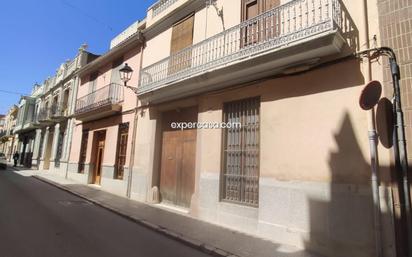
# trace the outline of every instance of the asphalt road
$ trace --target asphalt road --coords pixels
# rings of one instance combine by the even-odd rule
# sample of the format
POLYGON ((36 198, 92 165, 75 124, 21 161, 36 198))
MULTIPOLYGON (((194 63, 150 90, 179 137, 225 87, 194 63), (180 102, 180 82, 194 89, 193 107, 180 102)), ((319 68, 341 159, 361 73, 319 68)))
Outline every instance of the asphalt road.
POLYGON ((31 177, 24 177, 10 171, 0 170, 0 257, 64 257, 68 256, 79 257, 125 257, 129 256, 140 257, 206 257, 207 255, 117 215, 107 210, 31 177))

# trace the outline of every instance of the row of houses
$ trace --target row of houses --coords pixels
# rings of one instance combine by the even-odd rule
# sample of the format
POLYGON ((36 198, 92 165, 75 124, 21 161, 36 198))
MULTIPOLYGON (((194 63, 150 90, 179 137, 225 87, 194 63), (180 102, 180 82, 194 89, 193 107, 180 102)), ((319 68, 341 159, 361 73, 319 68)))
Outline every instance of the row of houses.
POLYGON ((36 169, 52 172, 78 183, 98 185, 101 189, 142 202, 161 205, 197 218, 277 242, 303 247, 330 256, 406 256, 408 242, 400 176, 394 162, 387 106, 377 107, 376 116, 379 137, 380 223, 375 224, 368 131, 368 115, 359 107, 358 100, 363 86, 372 79, 383 82, 383 98, 390 102, 393 93, 387 58, 370 60, 357 56, 358 51, 383 45, 392 47, 397 53, 402 76, 401 87, 404 104, 407 139, 412 137, 411 129, 412 35, 412 1, 378 0, 358 1, 342 0, 159 0, 149 8, 145 19, 136 22, 112 40, 108 51, 100 56, 89 52, 86 46, 81 46, 75 58, 62 64, 54 76, 35 86, 29 96, 22 97, 5 117, 9 128, 2 138, 4 153, 10 157, 16 151, 20 153, 19 164, 36 169), (218 127, 206 128, 210 123, 222 125, 218 127), (235 123, 241 126, 225 126, 235 123))

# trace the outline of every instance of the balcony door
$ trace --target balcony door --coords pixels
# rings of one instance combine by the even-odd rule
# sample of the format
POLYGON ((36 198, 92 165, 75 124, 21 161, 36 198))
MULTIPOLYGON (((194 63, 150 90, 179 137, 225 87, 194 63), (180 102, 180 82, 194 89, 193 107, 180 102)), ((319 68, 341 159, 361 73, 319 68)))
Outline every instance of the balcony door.
POLYGON ((189 51, 178 53, 182 50, 192 45, 193 43, 193 36, 194 18, 193 14, 181 20, 173 26, 172 32, 171 47, 171 51, 170 53, 172 57, 169 62, 168 74, 170 75, 180 71, 191 66, 191 58, 192 56, 191 51, 189 51))
POLYGON ((112 62, 112 68, 110 81, 111 83, 120 84, 122 83, 120 76, 120 72, 119 71, 122 67, 123 61, 123 57, 121 57, 112 62))
POLYGON ((280 16, 276 11, 267 16, 263 18, 252 21, 251 20, 259 15, 272 9, 280 5, 280 0, 242 0, 242 22, 250 21, 243 27, 241 31, 241 38, 242 46, 244 47, 258 43, 275 37, 280 34, 280 16))

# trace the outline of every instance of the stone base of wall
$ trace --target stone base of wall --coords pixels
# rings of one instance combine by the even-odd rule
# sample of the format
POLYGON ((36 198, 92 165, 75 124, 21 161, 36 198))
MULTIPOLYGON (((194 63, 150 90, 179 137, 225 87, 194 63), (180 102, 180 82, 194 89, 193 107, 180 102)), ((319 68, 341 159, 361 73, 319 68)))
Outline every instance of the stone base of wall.
POLYGON ((114 166, 110 166, 104 165, 102 168, 101 187, 102 189, 111 193, 116 194, 122 196, 126 196, 127 186, 128 173, 128 169, 126 167, 125 169, 125 173, 123 177, 123 179, 116 179, 114 178, 115 174, 114 166))
POLYGON ((38 170, 39 168, 40 160, 38 159, 32 159, 32 169, 34 169, 38 170))
POLYGON ((66 177, 67 162, 60 162, 59 168, 55 166, 55 162, 51 161, 50 164, 49 171, 52 172, 52 173, 64 178, 66 177))
POLYGON ((200 178, 199 187, 199 195, 193 197, 193 203, 196 208, 193 215, 210 222, 222 225, 277 242, 302 247, 329 256, 347 256, 358 257, 375 256, 374 229, 374 218, 371 188, 367 185, 363 186, 347 184, 336 184, 316 182, 283 182, 272 179, 260 178, 259 207, 255 208, 231 203, 226 203, 219 200, 219 173, 203 173, 200 178))
POLYGON ((150 199, 147 199, 149 188, 147 186, 151 184, 148 181, 148 174, 141 169, 142 168, 134 167, 133 170, 132 184, 131 191, 131 199, 144 202, 148 201, 150 199))
POLYGON ((39 161, 38 169, 40 170, 44 170, 44 161, 42 160, 39 161))
POLYGON ((68 167, 67 178, 71 180, 75 181, 82 184, 88 184, 90 180, 89 177, 89 173, 90 165, 86 164, 85 163, 85 168, 84 173, 78 173, 78 163, 68 163, 68 167))

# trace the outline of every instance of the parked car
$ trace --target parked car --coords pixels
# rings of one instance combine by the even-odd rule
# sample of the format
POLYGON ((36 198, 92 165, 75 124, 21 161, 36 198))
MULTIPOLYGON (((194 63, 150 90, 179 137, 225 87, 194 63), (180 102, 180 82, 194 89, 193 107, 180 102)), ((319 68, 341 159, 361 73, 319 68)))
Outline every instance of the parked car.
POLYGON ((7 167, 7 159, 4 153, 0 153, 0 169, 6 169, 7 167))

